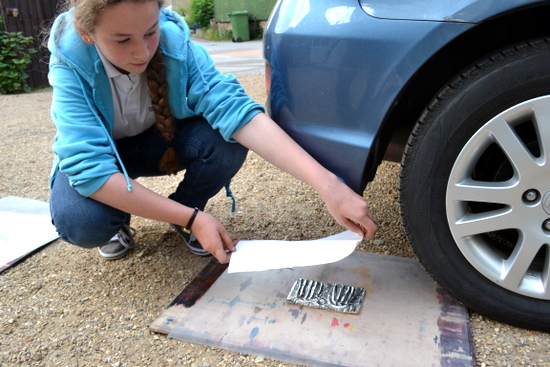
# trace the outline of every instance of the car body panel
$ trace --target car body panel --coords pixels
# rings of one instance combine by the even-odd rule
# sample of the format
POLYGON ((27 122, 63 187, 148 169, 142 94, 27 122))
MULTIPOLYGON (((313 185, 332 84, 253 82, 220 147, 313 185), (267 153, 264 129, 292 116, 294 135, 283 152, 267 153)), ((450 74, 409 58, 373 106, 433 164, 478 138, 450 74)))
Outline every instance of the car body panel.
POLYGON ((385 19, 418 20, 441 21, 466 22, 477 23, 496 14, 500 13, 526 5, 535 2, 531 0, 509 0, 505 1, 499 0, 413 0, 408 1, 398 0, 360 0, 359 2, 366 13, 374 17, 385 19))
POLYGON ((272 69, 272 81, 268 105, 272 117, 300 144, 327 168, 335 173, 355 191, 362 191, 366 183, 363 177, 365 164, 385 116, 403 87, 421 65, 447 42, 475 25, 461 22, 438 22, 378 19, 367 15, 360 7, 358 2, 351 0, 339 1, 347 10, 327 16, 335 8, 332 0, 317 0, 314 6, 305 6, 308 2, 285 2, 279 3, 271 18, 264 37, 264 54, 272 69), (328 104, 324 103, 325 99, 336 102, 328 104), (296 5, 294 9, 284 8, 296 5))
POLYGON ((271 81, 267 104, 271 117, 315 158, 323 165, 336 174, 357 193, 362 192, 373 173, 385 148, 381 142, 381 136, 391 134, 387 129, 395 129, 396 121, 386 127, 386 119, 390 111, 401 102, 401 95, 417 72, 451 42, 483 25, 482 21, 513 10, 549 2, 541 0, 519 0, 501 1, 479 0, 413 0, 405 2, 401 0, 281 0, 276 4, 264 33, 264 56, 271 69, 271 81))

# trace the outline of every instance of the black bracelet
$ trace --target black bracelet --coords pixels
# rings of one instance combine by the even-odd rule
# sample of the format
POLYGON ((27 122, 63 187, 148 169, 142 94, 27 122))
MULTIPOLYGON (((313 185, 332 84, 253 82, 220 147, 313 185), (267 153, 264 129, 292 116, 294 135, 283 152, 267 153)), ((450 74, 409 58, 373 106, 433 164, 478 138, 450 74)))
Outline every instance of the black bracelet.
POLYGON ((200 210, 197 208, 195 208, 193 213, 190 218, 185 228, 182 228, 182 229, 185 233, 192 234, 191 227, 192 226, 196 216, 197 216, 197 214, 200 210))

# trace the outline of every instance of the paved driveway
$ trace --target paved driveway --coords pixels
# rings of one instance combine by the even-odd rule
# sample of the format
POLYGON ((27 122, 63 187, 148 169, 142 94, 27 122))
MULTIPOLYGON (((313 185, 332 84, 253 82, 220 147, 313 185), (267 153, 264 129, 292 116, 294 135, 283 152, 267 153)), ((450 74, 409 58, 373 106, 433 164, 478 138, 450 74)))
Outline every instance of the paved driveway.
POLYGON ((224 73, 229 73, 242 75, 253 74, 264 74, 264 60, 262 54, 262 40, 254 40, 240 43, 228 41, 210 41, 199 38, 193 38, 193 41, 204 46, 214 60, 218 68, 224 73))

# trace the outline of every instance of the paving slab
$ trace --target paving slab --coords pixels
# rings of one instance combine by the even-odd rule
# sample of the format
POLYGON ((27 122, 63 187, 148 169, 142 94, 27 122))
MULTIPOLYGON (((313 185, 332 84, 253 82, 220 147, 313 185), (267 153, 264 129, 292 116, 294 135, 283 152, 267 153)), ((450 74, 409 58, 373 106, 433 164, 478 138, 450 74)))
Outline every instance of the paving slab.
POLYGON ((213 59, 219 70, 225 73, 244 75, 263 74, 265 70, 265 62, 263 57, 262 40, 255 40, 244 42, 218 41, 210 41, 195 37, 192 38, 194 42, 203 46, 208 52, 213 59))

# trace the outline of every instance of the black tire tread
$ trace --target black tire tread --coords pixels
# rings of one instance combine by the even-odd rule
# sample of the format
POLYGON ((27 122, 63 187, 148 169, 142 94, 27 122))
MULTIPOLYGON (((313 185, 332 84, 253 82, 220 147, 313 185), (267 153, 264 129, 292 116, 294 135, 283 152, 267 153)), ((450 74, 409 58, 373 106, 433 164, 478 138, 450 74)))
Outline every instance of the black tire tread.
MULTIPOLYGON (((407 221, 407 217, 415 218, 408 211, 407 202, 415 193, 409 192, 406 183, 409 176, 414 175, 411 167, 416 153, 422 143, 422 139, 435 121, 442 110, 446 108, 448 102, 459 95, 462 91, 483 76, 504 65, 540 52, 550 50, 550 38, 540 38, 509 46, 479 60, 464 70, 445 85, 429 104, 419 118, 410 136, 405 148, 401 163, 399 194, 401 213, 405 232, 419 261, 433 279, 437 282, 437 278, 430 270, 423 255, 415 244, 417 240, 415 231, 407 221)), ((545 320, 541 325, 536 325, 526 316, 526 320, 500 320, 517 326, 546 331, 550 331, 550 320, 545 320)), ((460 295, 452 289, 448 289, 445 284, 441 284, 451 295, 461 301, 460 295)), ((482 313, 487 310, 473 309, 482 313)))

